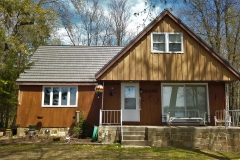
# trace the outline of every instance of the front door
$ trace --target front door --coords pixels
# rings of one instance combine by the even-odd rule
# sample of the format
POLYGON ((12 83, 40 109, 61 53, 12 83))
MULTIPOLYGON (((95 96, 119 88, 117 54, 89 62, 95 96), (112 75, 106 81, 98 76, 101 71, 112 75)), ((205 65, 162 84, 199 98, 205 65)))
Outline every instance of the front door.
POLYGON ((139 122, 140 120, 140 116, 139 99, 139 83, 121 83, 121 101, 122 115, 123 121, 135 122, 139 122))

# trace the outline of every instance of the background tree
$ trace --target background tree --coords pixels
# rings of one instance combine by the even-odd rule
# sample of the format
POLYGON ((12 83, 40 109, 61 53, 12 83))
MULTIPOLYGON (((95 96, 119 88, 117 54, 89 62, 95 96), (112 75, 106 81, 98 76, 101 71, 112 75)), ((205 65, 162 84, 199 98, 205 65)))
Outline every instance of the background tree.
POLYGON ((78 23, 76 29, 79 28, 80 28, 80 33, 83 32, 83 33, 81 36, 82 44, 89 46, 92 45, 101 45, 100 38, 101 33, 103 29, 102 25, 104 17, 104 13, 103 9, 99 4, 97 0, 88 0, 80 2, 78 1, 80 0, 72 0, 72 2, 74 6, 77 11, 77 16, 79 20, 79 21, 76 22, 78 23))
POLYGON ((18 90, 18 88, 16 84, 16 80, 21 72, 25 69, 30 66, 29 59, 35 50, 41 45, 47 44, 46 43, 49 38, 53 26, 54 26, 56 14, 49 8, 43 7, 43 0, 38 1, 30 0, 20 0, 16 1, 2 0, 0 2, 0 33, 1 37, 0 48, 0 81, 2 82, 0 85, 1 89, 0 96, 0 120, 2 121, 4 117, 5 127, 8 127, 10 119, 14 119, 16 113, 18 90))
POLYGON ((111 27, 114 35, 116 39, 116 45, 119 46, 123 45, 124 43, 124 38, 128 38, 126 37, 128 30, 127 32, 127 28, 130 22, 130 15, 131 15, 129 11, 130 11, 130 6, 127 5, 128 0, 111 0, 108 6, 111 20, 111 27))
MULTIPOLYGON (((217 52, 222 56, 226 58, 239 72, 240 68, 240 46, 239 48, 240 40, 240 2, 237 0, 193 0, 185 2, 183 8, 179 8, 178 12, 180 16, 185 18, 185 22, 199 35, 217 52)), ((239 91, 240 85, 239 87, 239 81, 229 84, 230 101, 229 102, 231 109, 239 109, 239 91)))
POLYGON ((84 1, 78 0, 71 0, 72 3, 77 12, 75 16, 75 20, 78 19, 74 25, 77 26, 70 32, 75 33, 74 36, 78 35, 78 40, 80 39, 82 43, 80 44, 89 46, 92 45, 104 45, 113 46, 126 44, 132 37, 132 32, 128 33, 127 28, 130 21, 130 15, 128 1, 126 0, 113 0, 109 1, 107 8, 104 9, 102 5, 96 0, 88 0, 84 1), (78 33, 76 32, 78 29, 78 33))

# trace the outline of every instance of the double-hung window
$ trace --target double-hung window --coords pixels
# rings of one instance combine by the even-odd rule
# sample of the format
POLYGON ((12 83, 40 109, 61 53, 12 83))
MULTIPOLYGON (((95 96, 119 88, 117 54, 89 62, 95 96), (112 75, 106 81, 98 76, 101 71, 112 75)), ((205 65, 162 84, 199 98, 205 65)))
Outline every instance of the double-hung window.
POLYGON ((45 107, 77 107, 78 90, 77 86, 45 86, 43 87, 42 96, 42 106, 45 107))
POLYGON ((183 34, 178 32, 174 33, 157 32, 153 32, 151 35, 151 52, 154 53, 183 53, 183 34))

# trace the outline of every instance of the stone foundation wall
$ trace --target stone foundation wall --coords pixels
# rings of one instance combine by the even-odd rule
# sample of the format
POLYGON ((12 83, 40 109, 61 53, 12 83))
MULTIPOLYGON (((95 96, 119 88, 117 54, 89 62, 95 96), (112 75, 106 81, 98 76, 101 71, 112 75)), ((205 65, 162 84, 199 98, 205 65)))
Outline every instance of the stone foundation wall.
MULTIPOLYGON (((38 136, 60 136, 58 137, 66 136, 68 134, 69 130, 69 128, 41 128, 38 132, 38 136), (50 132, 48 133, 44 132, 48 129, 50 132)), ((20 137, 25 137, 27 132, 30 129, 28 128, 17 128, 17 136, 20 137)))
POLYGON ((229 152, 240 152, 240 128, 230 128, 226 129, 223 127, 166 127, 164 128, 148 128, 147 130, 148 134, 147 132, 148 137, 147 137, 150 146, 161 147, 174 147, 187 148, 204 150, 208 150, 229 152))
POLYGON ((121 132, 120 134, 121 128, 117 126, 99 126, 98 129, 98 141, 103 143, 104 144, 111 144, 117 142, 119 142, 121 138, 121 132))
MULTIPOLYGON (((158 127, 144 126, 146 134, 145 140, 146 138, 150 146, 159 147, 174 147, 194 149, 207 150, 229 152, 240 152, 240 127, 230 127, 226 130, 225 127, 211 126, 192 127, 188 126, 186 127, 182 126, 176 127, 172 126, 168 127, 158 127)), ((100 126, 98 132, 98 141, 109 144, 113 143, 121 139, 120 127, 108 126, 100 126)), ((143 127, 142 125, 138 127, 143 127)))

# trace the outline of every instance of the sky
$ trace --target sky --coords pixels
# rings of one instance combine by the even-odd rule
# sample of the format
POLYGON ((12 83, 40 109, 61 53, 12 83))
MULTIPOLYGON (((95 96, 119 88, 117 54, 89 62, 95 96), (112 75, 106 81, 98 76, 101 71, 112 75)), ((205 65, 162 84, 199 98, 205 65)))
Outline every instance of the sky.
MULTIPOLYGON (((128 27, 128 30, 136 30, 137 28, 137 33, 139 33, 143 28, 142 23, 143 25, 143 19, 146 19, 146 14, 142 13, 141 13, 146 6, 145 3, 148 0, 128 0, 128 3, 130 7, 131 18, 131 21, 128 27), (139 16, 134 16, 134 13, 140 13, 139 16)), ((161 13, 165 8, 170 9, 174 4, 174 8, 177 8, 179 4, 175 2, 179 2, 179 3, 183 0, 167 0, 167 4, 166 5, 163 1, 165 0, 152 0, 152 5, 154 5, 156 6, 153 14, 154 14, 155 17, 161 13)), ((58 32, 61 37, 61 39, 63 39, 64 44, 71 44, 68 38, 65 36, 63 35, 67 35, 67 34, 64 28, 60 28, 58 32)), ((102 7, 106 9, 108 4, 110 0, 98 0, 102 7)), ((146 20, 145 26, 149 24, 150 23, 149 19, 147 22, 146 20)), ((174 13, 174 9, 172 12, 174 13)))
MULTIPOLYGON (((129 26, 131 28, 136 28, 136 25, 140 25, 143 24, 143 19, 146 19, 146 14, 141 13, 145 7, 145 1, 147 0, 129 0, 130 5, 131 7, 131 11, 132 15, 131 20, 132 20, 129 26), (140 13, 137 17, 133 15, 135 13, 140 13)), ((172 7, 172 0, 168 0, 168 4, 160 3, 161 0, 153 0, 152 3, 152 5, 155 5, 156 7, 154 11, 155 17, 159 15, 165 8, 166 8, 170 9, 168 8, 172 7)), ((149 24, 151 22, 148 20, 145 25, 149 24)))

